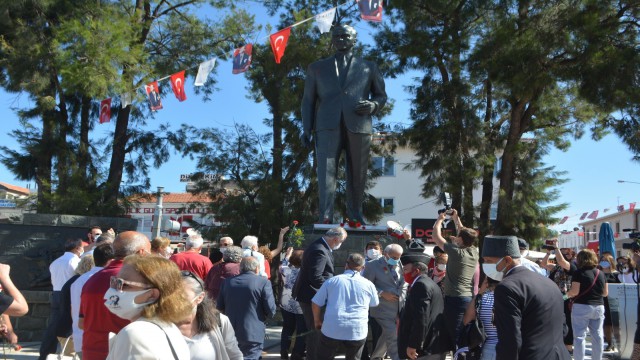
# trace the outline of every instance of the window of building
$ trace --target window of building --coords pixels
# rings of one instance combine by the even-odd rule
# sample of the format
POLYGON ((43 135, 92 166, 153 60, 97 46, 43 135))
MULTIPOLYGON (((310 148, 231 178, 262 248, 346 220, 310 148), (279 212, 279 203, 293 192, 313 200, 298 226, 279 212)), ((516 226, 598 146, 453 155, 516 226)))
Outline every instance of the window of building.
POLYGON ((394 214, 394 199, 392 198, 380 198, 380 203, 383 209, 383 213, 386 214, 394 214))
POLYGON ((374 170, 380 170, 382 176, 395 176, 395 162, 393 157, 372 157, 373 164, 374 170))
POLYGON ((615 227, 615 233, 616 235, 620 234, 620 223, 618 222, 616 222, 615 227))

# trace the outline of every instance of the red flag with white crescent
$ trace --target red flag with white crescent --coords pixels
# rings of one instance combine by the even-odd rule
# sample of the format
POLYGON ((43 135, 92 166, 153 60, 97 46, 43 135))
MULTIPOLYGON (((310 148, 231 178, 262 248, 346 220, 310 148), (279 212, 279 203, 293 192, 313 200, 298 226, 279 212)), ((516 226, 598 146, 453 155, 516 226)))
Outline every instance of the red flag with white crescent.
POLYGON ((101 101, 100 111, 99 118, 99 122, 100 124, 110 122, 111 112, 111 103, 112 99, 108 98, 101 101))
POLYGON ((563 224, 568 220, 569 216, 564 216, 559 223, 559 224, 563 224))
POLYGON ((271 45, 274 55, 276 63, 279 64, 281 59, 284 55, 285 50, 290 34, 291 27, 281 30, 276 33, 270 35, 270 41, 271 45))
POLYGON ((589 216, 586 217, 589 219, 596 219, 598 216, 599 211, 597 210, 593 211, 590 215, 589 213, 589 216))
POLYGON ((588 213, 589 212, 584 212, 586 213, 583 213, 579 219, 579 220, 583 220, 587 217, 588 213))
POLYGON ((629 210, 631 213, 635 210, 636 202, 632 202, 634 203, 630 203, 629 206, 629 210))
POLYGON ((383 6, 383 0, 356 0, 361 14, 361 19, 376 22, 382 22, 383 6))
POLYGON ((147 94, 150 107, 151 111, 156 111, 163 108, 160 96, 158 83, 159 82, 155 81, 145 85, 145 90, 147 94))
POLYGON ((181 102, 186 100, 186 96, 184 86, 185 74, 184 70, 174 74, 170 76, 172 89, 177 99, 181 102))

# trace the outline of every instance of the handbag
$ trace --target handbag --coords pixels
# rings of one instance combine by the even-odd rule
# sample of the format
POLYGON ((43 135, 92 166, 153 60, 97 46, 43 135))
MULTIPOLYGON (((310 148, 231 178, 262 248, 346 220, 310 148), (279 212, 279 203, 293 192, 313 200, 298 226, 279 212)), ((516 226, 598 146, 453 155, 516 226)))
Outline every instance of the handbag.
POLYGON ((569 311, 571 311, 576 298, 583 296, 591 290, 597 281, 599 274, 600 270, 596 268, 596 273, 593 281, 589 288, 584 291, 583 291, 576 296, 570 299, 569 298, 568 307, 569 311))
POLYGON ((65 341, 64 345, 61 350, 58 354, 48 354, 46 358, 46 360, 74 360, 77 358, 76 355, 71 356, 65 355, 64 355, 66 347, 67 347, 69 340, 72 337, 68 337, 65 341))
POLYGON ((482 296, 477 296, 475 302, 476 314, 476 318, 471 321, 464 327, 462 335, 460 339, 459 349, 456 354, 463 357, 458 356, 457 359, 461 358, 469 360, 472 359, 479 359, 482 351, 482 346, 486 339, 486 335, 480 319, 479 318, 479 306, 482 296))

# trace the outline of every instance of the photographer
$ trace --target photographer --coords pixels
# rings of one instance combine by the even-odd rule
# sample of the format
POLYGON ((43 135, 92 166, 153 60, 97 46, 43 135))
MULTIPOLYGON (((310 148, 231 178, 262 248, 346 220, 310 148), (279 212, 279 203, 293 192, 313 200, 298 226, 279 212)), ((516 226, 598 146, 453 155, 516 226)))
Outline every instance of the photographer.
POLYGON ((437 245, 448 255, 447 274, 444 279, 445 297, 444 314, 446 334, 450 341, 447 350, 454 350, 463 327, 462 322, 463 316, 473 295, 473 281, 479 258, 478 248, 474 245, 477 240, 477 231, 463 226, 456 210, 452 210, 445 212, 441 212, 434 226, 433 239, 437 245), (456 236, 450 236, 449 243, 442 235, 442 224, 448 214, 449 213, 456 227, 457 232, 456 236))
POLYGON ((571 311, 567 294, 571 289, 573 272, 577 271, 577 266, 573 260, 575 253, 573 250, 566 248, 558 249, 558 240, 554 239, 551 246, 554 250, 547 248, 547 255, 543 258, 542 263, 549 272, 549 278, 554 281, 562 293, 564 300, 564 311, 566 324, 568 327, 568 331, 564 339, 565 346, 569 352, 573 353, 573 333, 571 319, 571 311), (549 262, 549 258, 551 251, 555 252, 556 264, 549 262))

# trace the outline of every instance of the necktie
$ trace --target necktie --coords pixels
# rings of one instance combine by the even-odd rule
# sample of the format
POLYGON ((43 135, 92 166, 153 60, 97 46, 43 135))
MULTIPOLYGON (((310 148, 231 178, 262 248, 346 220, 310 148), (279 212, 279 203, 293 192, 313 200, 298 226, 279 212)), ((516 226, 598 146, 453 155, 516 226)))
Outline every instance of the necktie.
POLYGON ((347 68, 348 64, 347 63, 348 59, 345 55, 339 54, 337 57, 337 61, 338 69, 340 84, 344 84, 344 80, 346 79, 347 68))
POLYGON ((397 267, 396 265, 392 266, 391 267, 391 273, 392 277, 396 283, 398 282, 398 278, 397 267))

